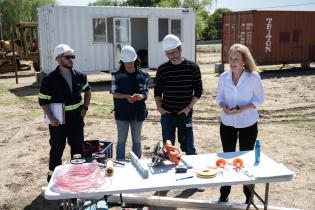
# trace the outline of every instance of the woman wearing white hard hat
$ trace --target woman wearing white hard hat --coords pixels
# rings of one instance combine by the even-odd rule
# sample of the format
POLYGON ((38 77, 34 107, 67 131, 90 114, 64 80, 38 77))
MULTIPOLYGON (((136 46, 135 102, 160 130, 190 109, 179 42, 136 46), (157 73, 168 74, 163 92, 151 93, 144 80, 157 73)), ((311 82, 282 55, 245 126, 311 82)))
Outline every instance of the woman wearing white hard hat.
POLYGON ((116 159, 121 160, 125 159, 125 147, 130 125, 132 140, 132 150, 140 159, 141 155, 141 139, 140 141, 142 126, 143 122, 147 116, 147 111, 145 101, 148 95, 148 73, 139 68, 139 62, 137 59, 137 55, 133 47, 129 46, 126 46, 122 48, 120 56, 120 66, 118 70, 112 74, 112 82, 111 91, 113 95, 115 116, 117 131, 116 159))

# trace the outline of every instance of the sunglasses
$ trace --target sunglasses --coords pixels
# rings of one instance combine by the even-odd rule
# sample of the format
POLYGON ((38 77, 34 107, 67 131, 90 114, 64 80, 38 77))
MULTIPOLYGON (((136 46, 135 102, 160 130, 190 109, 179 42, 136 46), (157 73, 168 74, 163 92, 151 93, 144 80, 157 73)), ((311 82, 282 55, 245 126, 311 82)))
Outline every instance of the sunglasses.
POLYGON ((75 59, 75 55, 64 55, 66 56, 61 56, 63 57, 67 60, 73 59, 71 60, 75 59))
POLYGON ((165 52, 165 56, 166 54, 168 56, 173 54, 177 52, 176 50, 172 50, 174 51, 169 51, 165 52))

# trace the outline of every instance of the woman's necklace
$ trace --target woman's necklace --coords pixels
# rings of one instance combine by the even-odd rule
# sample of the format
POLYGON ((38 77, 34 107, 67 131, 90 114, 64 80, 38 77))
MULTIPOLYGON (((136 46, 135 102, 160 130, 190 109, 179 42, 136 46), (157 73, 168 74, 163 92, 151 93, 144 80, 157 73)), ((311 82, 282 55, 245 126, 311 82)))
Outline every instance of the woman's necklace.
POLYGON ((241 76, 244 70, 242 70, 242 72, 238 75, 240 76, 235 76, 235 73, 232 74, 232 79, 235 86, 237 86, 239 79, 241 76))

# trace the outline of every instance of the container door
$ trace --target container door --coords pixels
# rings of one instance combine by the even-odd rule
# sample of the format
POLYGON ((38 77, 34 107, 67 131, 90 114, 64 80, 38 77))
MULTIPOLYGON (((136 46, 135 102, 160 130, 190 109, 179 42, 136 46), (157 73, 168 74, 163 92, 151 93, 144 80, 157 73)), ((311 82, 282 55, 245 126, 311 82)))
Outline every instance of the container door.
POLYGON ((113 23, 114 39, 114 49, 113 47, 114 53, 114 68, 117 69, 119 68, 119 63, 120 59, 119 58, 121 50, 124 46, 132 44, 131 43, 130 22, 130 18, 115 18, 113 19, 114 25, 113 23))

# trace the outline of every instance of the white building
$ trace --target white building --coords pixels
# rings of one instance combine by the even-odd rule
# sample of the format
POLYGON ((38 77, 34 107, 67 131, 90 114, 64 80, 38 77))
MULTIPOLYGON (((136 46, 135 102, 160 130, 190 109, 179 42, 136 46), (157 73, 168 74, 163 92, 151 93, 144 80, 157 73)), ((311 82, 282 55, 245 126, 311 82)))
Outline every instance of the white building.
POLYGON ((161 42, 165 35, 169 33, 177 35, 183 43, 183 56, 191 60, 195 60, 195 11, 191 8, 161 8, 127 7, 105 7, 73 6, 56 6, 51 5, 38 8, 38 26, 41 72, 48 73, 54 70, 57 64, 53 57, 53 50, 55 46, 61 43, 69 44, 76 52, 75 69, 87 73, 97 73, 101 71, 112 71, 118 68, 120 49, 126 45, 130 45, 134 47, 143 62, 144 66, 150 68, 156 68, 167 59, 163 52, 161 52, 161 42))

